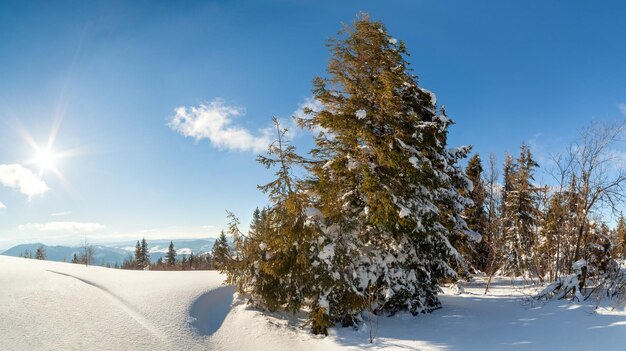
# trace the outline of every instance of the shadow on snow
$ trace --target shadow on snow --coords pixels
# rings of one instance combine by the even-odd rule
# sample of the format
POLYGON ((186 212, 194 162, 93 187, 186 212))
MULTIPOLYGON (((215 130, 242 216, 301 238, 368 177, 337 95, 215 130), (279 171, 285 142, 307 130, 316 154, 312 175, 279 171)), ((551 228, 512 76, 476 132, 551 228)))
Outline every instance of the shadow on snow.
POLYGON ((194 301, 189 310, 189 314, 192 318, 191 325, 200 335, 210 335, 214 333, 219 329, 230 311, 234 296, 235 289, 231 286, 222 286, 203 294, 194 301))

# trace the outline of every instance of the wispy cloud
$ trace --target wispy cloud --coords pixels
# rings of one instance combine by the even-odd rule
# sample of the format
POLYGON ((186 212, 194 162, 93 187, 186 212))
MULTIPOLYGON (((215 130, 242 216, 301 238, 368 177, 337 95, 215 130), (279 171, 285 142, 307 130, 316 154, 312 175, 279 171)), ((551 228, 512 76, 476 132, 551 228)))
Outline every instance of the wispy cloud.
POLYGON ((299 118, 303 118, 307 117, 304 110, 308 109, 312 111, 317 112, 321 111, 323 107, 322 103, 318 100, 317 100, 312 97, 310 97, 305 99, 303 103, 301 103, 293 114, 294 117, 299 118))
POLYGON ((226 105, 222 99, 215 99, 209 103, 201 105, 197 107, 179 107, 175 109, 175 115, 169 120, 167 125, 173 130, 186 137, 191 137, 197 140, 207 139, 211 144, 220 149, 242 151, 263 152, 272 141, 269 128, 261 130, 255 135, 245 128, 237 125, 233 125, 234 118, 245 115, 245 109, 240 107, 226 105))
POLYGON ((618 103, 617 106, 620 111, 622 114, 622 115, 626 116, 626 103, 618 103))
POLYGON ((6 209, 7 208, 1 201, 0 204, 0 209, 6 209))
POLYGON ((88 222, 87 223, 77 222, 51 222, 43 224, 35 223, 30 223, 18 226, 18 230, 23 231, 57 232, 76 233, 90 233, 100 231, 107 228, 106 226, 101 224, 88 222))
MULTIPOLYGON (((298 105, 297 109, 293 112, 292 117, 297 118, 304 119, 311 118, 305 114, 305 110, 310 110, 314 112, 318 112, 322 110, 323 106, 321 102, 311 97, 305 99, 302 103, 298 105)), ((282 123, 287 126, 288 132, 288 136, 292 139, 299 135, 299 134, 303 129, 298 126, 292 118, 288 123, 282 123)), ((310 131, 312 133, 316 135, 323 130, 318 127, 310 131)))
POLYGON ((55 217, 66 216, 71 214, 73 213, 69 211, 65 211, 63 212, 51 213, 50 216, 55 217))
POLYGON ((0 183, 4 186, 16 189, 30 198, 31 196, 42 194, 49 190, 49 188, 46 183, 42 180, 30 170, 18 164, 0 164, 0 183))

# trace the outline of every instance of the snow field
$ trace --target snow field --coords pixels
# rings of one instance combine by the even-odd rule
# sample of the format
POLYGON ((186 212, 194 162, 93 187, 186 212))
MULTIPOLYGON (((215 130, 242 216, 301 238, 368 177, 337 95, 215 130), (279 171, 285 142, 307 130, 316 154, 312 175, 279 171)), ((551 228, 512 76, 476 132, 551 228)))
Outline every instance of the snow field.
POLYGON ((593 303, 575 304, 567 301, 531 302, 526 297, 541 287, 529 288, 520 282, 496 277, 489 295, 483 295, 485 283, 482 278, 462 286, 465 293, 455 294, 455 289, 445 288, 441 298, 443 308, 430 314, 417 317, 404 314, 374 319, 373 326, 377 336, 373 344, 369 343, 369 324, 364 324, 358 331, 351 328, 331 328, 329 337, 313 336, 302 325, 306 314, 265 313, 249 308, 243 299, 234 298, 234 288, 222 285, 224 276, 212 271, 174 272, 128 271, 63 263, 0 256, 0 350, 273 350, 343 350, 347 349, 450 350, 621 350, 626 343, 626 313, 623 308, 612 310, 604 308, 595 311, 593 303))

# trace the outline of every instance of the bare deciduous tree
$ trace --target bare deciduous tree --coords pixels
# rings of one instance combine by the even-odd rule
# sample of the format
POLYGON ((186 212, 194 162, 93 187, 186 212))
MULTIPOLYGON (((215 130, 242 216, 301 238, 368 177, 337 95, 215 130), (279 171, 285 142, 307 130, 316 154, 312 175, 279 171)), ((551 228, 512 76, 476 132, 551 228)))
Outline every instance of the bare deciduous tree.
MULTIPOLYGON (((614 213, 618 213, 619 206, 625 203, 626 197, 626 169, 622 168, 623 161, 622 156, 616 150, 617 143, 621 142, 626 128, 626 121, 600 123, 596 121, 580 132, 579 140, 572 144, 565 154, 555 157, 558 179, 562 185, 569 181, 570 192, 578 197, 576 208, 575 238, 574 251, 570 264, 584 257, 583 249, 591 216, 605 210, 610 210, 614 213)), ((587 270, 583 269, 580 286, 584 286, 587 270)))
POLYGON ((87 266, 91 264, 95 250, 91 244, 90 244, 86 238, 81 242, 82 255, 81 256, 81 262, 85 264, 87 266))
POLYGON ((501 206, 501 196, 498 182, 499 174, 496 157, 493 153, 489 155, 488 165, 484 177, 484 183, 486 187, 486 192, 487 222, 484 240, 487 240, 489 249, 488 256, 489 254, 487 268, 488 280, 486 285, 485 294, 487 294, 493 277, 500 267, 499 265, 502 260, 501 255, 502 236, 501 231, 501 222, 498 210, 501 206))

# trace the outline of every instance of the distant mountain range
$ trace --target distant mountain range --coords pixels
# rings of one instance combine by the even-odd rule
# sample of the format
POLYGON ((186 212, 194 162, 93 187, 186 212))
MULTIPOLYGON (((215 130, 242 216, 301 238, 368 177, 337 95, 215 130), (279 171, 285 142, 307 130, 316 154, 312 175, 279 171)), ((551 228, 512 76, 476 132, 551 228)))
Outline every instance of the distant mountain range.
MULTIPOLYGON (((134 258, 134 253, 136 241, 121 242, 108 244, 93 244, 95 250, 93 264, 98 265, 111 265, 120 264, 125 260, 129 258, 134 258)), ((53 261, 71 261, 74 254, 81 255, 81 247, 59 246, 50 246, 39 243, 29 243, 15 246, 3 252, 2 255, 18 257, 28 250, 34 257, 35 252, 39 246, 43 246, 46 252, 46 259, 53 261)), ((188 255, 192 253, 197 254, 210 252, 217 238, 208 238, 206 239, 186 239, 172 240, 178 255, 188 255)), ((160 258, 164 257, 169 245, 170 240, 148 240, 148 246, 152 262, 156 262, 160 258)))

